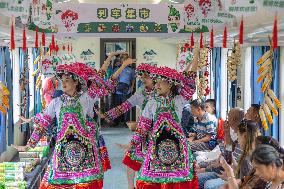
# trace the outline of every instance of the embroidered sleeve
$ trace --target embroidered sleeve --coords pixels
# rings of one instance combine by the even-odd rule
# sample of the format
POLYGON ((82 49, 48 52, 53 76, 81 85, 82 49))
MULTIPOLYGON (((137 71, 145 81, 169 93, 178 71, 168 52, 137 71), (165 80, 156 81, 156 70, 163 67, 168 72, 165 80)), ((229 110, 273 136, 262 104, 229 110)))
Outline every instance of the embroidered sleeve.
POLYGON ((138 123, 137 128, 134 135, 133 136, 131 142, 132 144, 136 145, 140 143, 145 139, 147 134, 151 127, 152 120, 146 117, 141 116, 138 123))
POLYGON ((135 145, 140 143, 140 142, 145 140, 148 132, 150 131, 152 123, 153 118, 151 113, 156 111, 154 105, 156 101, 152 100, 150 100, 147 104, 144 110, 143 111, 141 116, 137 125, 137 129, 136 129, 135 133, 132 138, 131 143, 135 145))
POLYGON ((33 148, 37 145, 38 142, 41 138, 43 136, 47 133, 48 129, 48 128, 52 123, 52 119, 49 115, 45 115, 41 113, 38 113, 33 119, 33 121, 35 125, 34 130, 27 144, 33 148))
POLYGON ((141 92, 136 92, 135 94, 130 97, 127 101, 116 107, 112 109, 105 113, 108 119, 112 120, 116 119, 116 118, 130 110, 131 108, 135 106, 139 106, 141 107, 143 103, 144 99, 144 98, 141 92))
POLYGON ((99 86, 99 85, 96 84, 96 82, 92 82, 88 89, 88 95, 93 98, 100 98, 108 95, 114 91, 118 80, 111 78, 105 82, 101 81, 105 84, 99 86))
POLYGON ((184 97, 183 98, 187 100, 187 101, 191 99, 196 90, 195 80, 197 75, 196 76, 196 72, 187 72, 189 73, 184 72, 184 80, 182 82, 183 85, 180 91, 180 95, 184 97))
POLYGON ((53 99, 49 105, 43 112, 38 114, 32 118, 34 125, 34 130, 28 142, 28 145, 32 147, 35 147, 42 136, 44 136, 47 134, 48 128, 52 126, 53 119, 55 118, 55 111, 56 99, 53 99))
POLYGON ((106 82, 106 84, 110 92, 114 92, 115 89, 117 85, 117 79, 115 79, 112 77, 110 77, 106 82))
POLYGON ((106 72, 103 70, 99 70, 98 75, 102 78, 104 78, 106 76, 106 72))
POLYGON ((124 113, 128 111, 133 107, 131 103, 127 100, 127 101, 116 107, 112 109, 105 113, 105 115, 106 115, 108 119, 113 120, 115 119, 124 113))

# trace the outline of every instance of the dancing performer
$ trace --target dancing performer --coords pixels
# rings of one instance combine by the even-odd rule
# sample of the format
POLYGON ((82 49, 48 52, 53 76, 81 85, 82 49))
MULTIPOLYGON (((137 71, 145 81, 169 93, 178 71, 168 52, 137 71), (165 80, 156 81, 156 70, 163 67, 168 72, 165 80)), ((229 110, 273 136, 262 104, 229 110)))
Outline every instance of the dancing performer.
MULTIPOLYGON (((101 154, 99 150, 99 144, 100 135, 99 128, 92 119, 94 115, 93 110, 94 103, 102 96, 106 95, 115 88, 115 82, 118 76, 125 67, 133 63, 135 61, 129 58, 123 62, 123 65, 112 76, 108 82, 104 82, 102 78, 92 69, 81 63, 75 63, 68 65, 59 65, 56 69, 57 75, 61 80, 64 94, 57 98, 53 99, 49 106, 43 112, 36 115, 32 120, 36 126, 26 146, 13 146, 20 151, 25 151, 36 146, 40 138, 45 135, 53 118, 56 117, 58 121, 57 133, 55 149, 49 166, 41 184, 40 189, 57 189, 70 188, 74 189, 83 188, 91 188, 102 189, 103 185, 103 168, 101 160, 101 154)), ((28 121, 24 119, 22 121, 28 121)))

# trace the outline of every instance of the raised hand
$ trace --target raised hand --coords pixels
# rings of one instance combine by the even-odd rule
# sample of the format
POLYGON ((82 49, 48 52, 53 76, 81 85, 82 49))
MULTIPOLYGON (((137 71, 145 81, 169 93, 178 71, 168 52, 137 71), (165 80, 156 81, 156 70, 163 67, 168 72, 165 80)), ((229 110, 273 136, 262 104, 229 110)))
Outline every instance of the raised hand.
POLYGON ((23 117, 24 116, 19 116, 20 120, 21 120, 21 124, 26 124, 32 122, 32 119, 23 117))
POLYGON ((228 164, 223 156, 221 156, 220 159, 220 163, 224 169, 225 171, 224 170, 225 174, 223 175, 226 175, 228 177, 234 176, 234 172, 231 166, 228 164))
POLYGON ((138 60, 129 58, 127 59, 124 61, 123 60, 123 65, 127 66, 132 64, 136 64, 137 61, 138 60))
POLYGON ((103 119, 107 121, 109 124, 111 122, 107 117, 105 114, 101 113, 95 108, 94 109, 95 113, 99 116, 99 118, 103 119))

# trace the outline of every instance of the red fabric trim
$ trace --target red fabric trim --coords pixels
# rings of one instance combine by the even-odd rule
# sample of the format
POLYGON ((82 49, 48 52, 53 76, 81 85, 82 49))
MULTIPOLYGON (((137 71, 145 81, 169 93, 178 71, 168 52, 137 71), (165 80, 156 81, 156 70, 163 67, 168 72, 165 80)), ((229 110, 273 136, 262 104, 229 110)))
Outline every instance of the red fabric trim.
POLYGON ((278 46, 278 36, 277 21, 277 13, 275 16, 273 28, 272 39, 272 45, 273 49, 276 49, 278 46))
POLYGON ((36 27, 36 31, 35 42, 35 48, 38 48, 39 47, 38 38, 38 27, 36 27))
POLYGON ((42 37, 41 35, 42 39, 42 45, 44 48, 45 44, 45 36, 44 29, 42 29, 42 37))
POLYGON ((132 160, 128 154, 126 154, 122 162, 124 163, 122 164, 124 164, 135 171, 139 171, 142 165, 142 163, 135 160, 132 160))
POLYGON ((82 183, 69 185, 52 185, 47 182, 43 180, 41 183, 40 188, 41 189, 102 189, 103 187, 103 180, 94 181, 86 183, 82 183))
POLYGON ((103 161, 102 162, 103 171, 105 172, 111 169, 111 164, 109 159, 106 159, 103 161))
POLYGON ((224 127, 223 129, 224 120, 223 119, 219 119, 218 121, 217 134, 217 139, 220 140, 224 140, 224 127))
POLYGON ((191 36, 190 45, 192 49, 194 46, 194 34, 192 32, 191 36))
POLYGON ((223 48, 227 48, 227 28, 225 25, 223 36, 223 48))
POLYGON ((214 48, 214 33, 213 26, 210 33, 210 48, 214 48))
POLYGON ((243 15, 240 23, 239 39, 240 44, 243 44, 244 30, 244 26, 243 15))
POLYGON ((194 177, 192 181, 188 181, 179 183, 149 183, 142 181, 136 181, 136 188, 139 189, 198 189, 199 187, 199 185, 197 177, 194 177))
POLYGON ((15 38, 14 34, 15 36, 14 25, 14 21, 11 22, 11 26, 10 37, 11 35, 10 44, 10 49, 13 50, 15 49, 15 38))

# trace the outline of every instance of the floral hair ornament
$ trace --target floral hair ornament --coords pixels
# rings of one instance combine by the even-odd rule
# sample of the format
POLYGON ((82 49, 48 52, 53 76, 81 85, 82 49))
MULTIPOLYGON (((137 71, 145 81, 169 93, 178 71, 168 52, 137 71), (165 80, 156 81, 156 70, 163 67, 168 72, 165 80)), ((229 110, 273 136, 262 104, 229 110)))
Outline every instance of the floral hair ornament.
POLYGON ((58 78, 59 76, 60 80, 63 74, 65 74, 71 76, 73 79, 77 80, 82 84, 83 90, 86 90, 88 81, 91 79, 97 83, 97 85, 105 84, 102 78, 98 75, 96 70, 90 67, 83 63, 75 62, 76 63, 59 65, 56 68, 56 73, 58 78))
POLYGON ((141 63, 136 69, 136 74, 141 77, 144 73, 150 74, 151 72, 155 67, 149 64, 143 63, 141 63))
POLYGON ((159 79, 164 80, 168 82, 173 83, 176 85, 182 85, 184 80, 185 79, 183 75, 176 70, 168 67, 159 67, 161 68, 155 67, 149 75, 155 79, 159 79))

